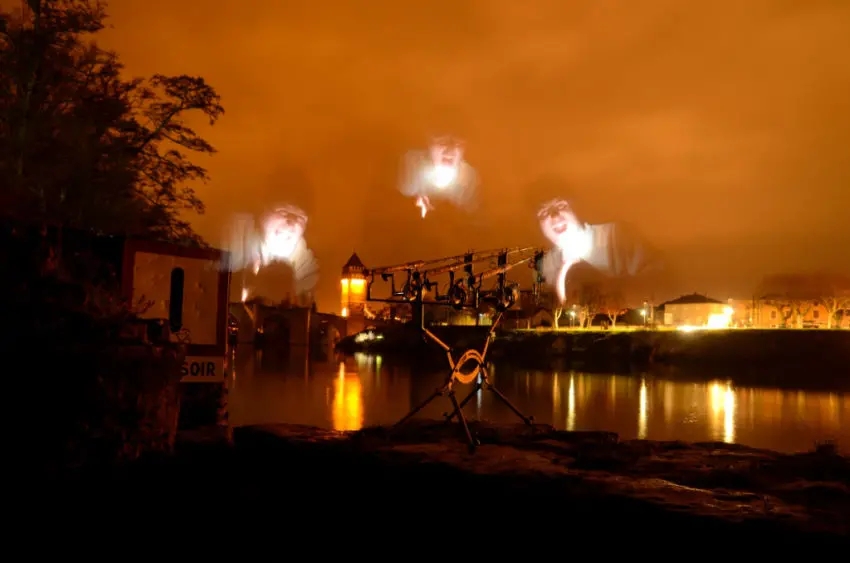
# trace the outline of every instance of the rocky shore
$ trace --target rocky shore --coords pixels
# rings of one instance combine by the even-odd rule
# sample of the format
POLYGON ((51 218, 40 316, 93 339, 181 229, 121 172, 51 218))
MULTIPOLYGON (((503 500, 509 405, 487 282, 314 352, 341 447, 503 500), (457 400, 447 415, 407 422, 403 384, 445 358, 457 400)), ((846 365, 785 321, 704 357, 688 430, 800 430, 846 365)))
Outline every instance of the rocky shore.
POLYGON ((845 547, 850 531, 850 462, 827 444, 815 452, 792 455, 717 443, 622 441, 609 432, 563 432, 544 427, 473 425, 481 444, 475 454, 470 454, 455 425, 438 422, 411 423, 394 433, 382 428, 344 433, 291 425, 236 428, 232 445, 183 435, 175 456, 136 463, 122 471, 75 477, 49 494, 63 497, 70 508, 83 499, 89 508, 125 522, 166 506, 180 507, 180 518, 194 518, 207 512, 267 518, 271 507, 290 531, 343 521, 349 530, 379 530, 414 538, 427 538, 445 529, 470 530, 480 518, 487 529, 505 530, 504 540, 521 543, 520 533, 552 534, 551 542, 607 537, 704 542, 763 542, 762 550, 800 541, 811 547, 845 547))

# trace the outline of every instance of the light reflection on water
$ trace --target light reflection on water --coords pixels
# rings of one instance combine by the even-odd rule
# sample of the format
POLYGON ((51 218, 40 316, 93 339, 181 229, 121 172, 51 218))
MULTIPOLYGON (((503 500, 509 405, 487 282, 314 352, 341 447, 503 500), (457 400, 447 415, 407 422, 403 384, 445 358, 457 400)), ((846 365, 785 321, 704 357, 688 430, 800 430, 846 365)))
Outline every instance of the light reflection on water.
POLYGON ((332 416, 332 428, 340 431, 359 430, 363 425, 363 395, 359 375, 355 372, 347 372, 345 362, 340 362, 337 378, 334 382, 332 416))
MULTIPOLYGON (((739 387, 728 381, 701 382, 664 380, 652 377, 568 372, 513 371, 490 365, 490 379, 518 407, 538 420, 566 430, 607 430, 616 432, 624 439, 637 439, 734 442, 783 451, 804 451, 825 440, 837 440, 841 451, 850 453, 850 413, 850 393, 807 392, 774 388, 739 387)), ((309 364, 303 356, 276 360, 243 346, 238 349, 233 368, 230 399, 231 419, 236 425, 288 422, 352 431, 364 426, 395 423, 443 382, 445 372, 412 367, 386 366, 380 357, 360 355, 343 361, 309 364)), ((469 417, 512 423, 518 419, 490 393, 480 393, 464 410, 469 417)), ((449 409, 447 400, 438 398, 421 413, 424 418, 438 418, 449 409)), ((458 386, 459 397, 465 396, 471 386, 458 386)))

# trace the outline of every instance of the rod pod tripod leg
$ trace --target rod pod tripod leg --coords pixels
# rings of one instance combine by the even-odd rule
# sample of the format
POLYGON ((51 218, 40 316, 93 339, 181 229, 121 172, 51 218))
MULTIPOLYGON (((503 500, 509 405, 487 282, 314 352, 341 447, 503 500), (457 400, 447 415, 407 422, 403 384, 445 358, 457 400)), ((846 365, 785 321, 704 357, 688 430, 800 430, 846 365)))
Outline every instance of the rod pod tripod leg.
POLYGON ((437 344, 444 350, 451 370, 443 386, 434 391, 425 401, 416 407, 394 425, 394 430, 418 413, 439 396, 447 396, 452 404, 453 412, 445 417, 447 422, 457 416, 469 445, 469 449, 471 453, 475 451, 477 443, 470 430, 463 409, 473 396, 483 388, 490 390, 518 416, 528 425, 534 427, 533 417, 527 417, 520 411, 497 389, 490 383, 485 365, 485 357, 491 341, 502 316, 498 316, 489 332, 483 348, 482 352, 472 349, 467 350, 457 361, 453 358, 451 348, 425 327, 421 328, 425 337, 437 344), (475 383, 472 392, 467 395, 462 402, 458 403, 454 389, 455 381, 462 383, 475 383), (476 366, 473 371, 464 373, 460 369, 469 362, 474 362, 476 366), (477 378, 481 373, 481 381, 477 378))
POLYGON ((422 410, 435 399, 442 396, 447 396, 452 404, 454 411, 459 413, 459 421, 463 430, 469 446, 470 452, 474 452, 476 446, 476 442, 472 435, 461 407, 457 400, 456 394, 453 387, 454 383, 454 372, 452 372, 444 385, 436 390, 424 401, 412 410, 395 424, 391 428, 396 429, 404 423, 422 410))
POLYGON ((528 426, 534 426, 534 416, 526 416, 515 406, 509 400, 509 399, 490 382, 487 373, 486 368, 482 367, 480 371, 482 381, 476 381, 475 385, 471 392, 463 399, 458 408, 447 416, 447 422, 451 421, 455 416, 463 416, 462 409, 476 394, 482 390, 486 390, 491 392, 509 408, 517 416, 528 426))

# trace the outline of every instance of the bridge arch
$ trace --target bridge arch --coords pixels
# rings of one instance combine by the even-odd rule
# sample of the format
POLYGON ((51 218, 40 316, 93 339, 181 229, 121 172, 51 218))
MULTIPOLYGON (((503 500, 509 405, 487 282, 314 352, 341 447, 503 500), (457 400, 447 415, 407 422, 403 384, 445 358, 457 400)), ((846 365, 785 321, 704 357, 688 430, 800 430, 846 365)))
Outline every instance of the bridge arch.
POLYGON ((264 341, 271 343, 290 343, 292 336, 292 327, 289 319, 281 314, 273 313, 264 315, 261 327, 264 341))

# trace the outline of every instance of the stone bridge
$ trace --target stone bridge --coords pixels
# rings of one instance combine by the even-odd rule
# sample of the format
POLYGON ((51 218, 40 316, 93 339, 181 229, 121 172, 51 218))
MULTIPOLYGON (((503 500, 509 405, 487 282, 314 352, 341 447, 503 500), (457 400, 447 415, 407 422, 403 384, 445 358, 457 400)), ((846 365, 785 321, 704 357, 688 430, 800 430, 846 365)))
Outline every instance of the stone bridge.
POLYGON ((308 349, 312 359, 326 359, 332 357, 335 344, 347 335, 347 323, 345 318, 326 313, 320 313, 309 307, 287 306, 271 306, 257 302, 231 303, 229 307, 231 318, 238 326, 237 343, 258 345, 269 351, 287 353, 297 348, 301 354, 308 349))

